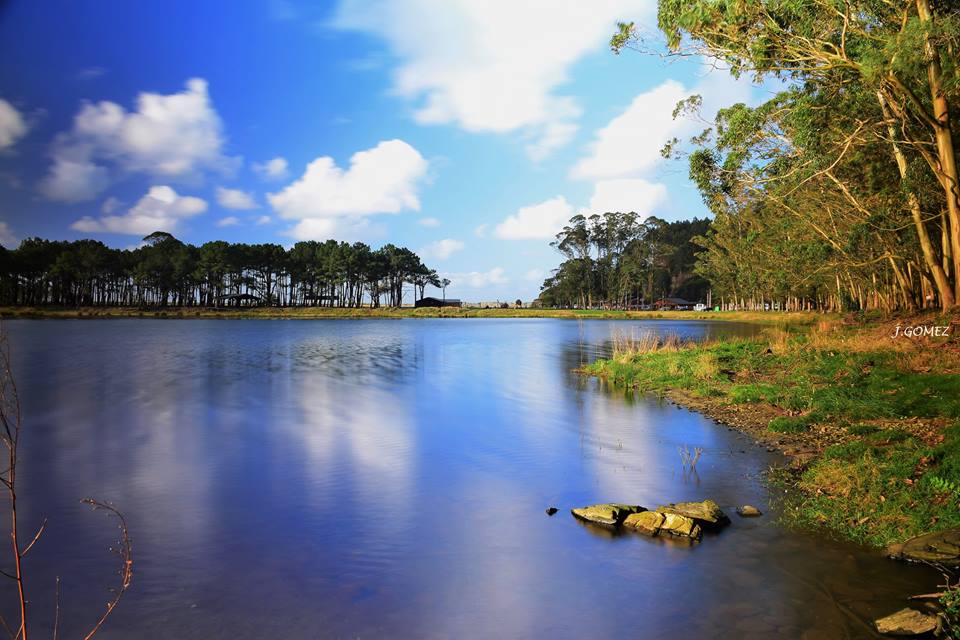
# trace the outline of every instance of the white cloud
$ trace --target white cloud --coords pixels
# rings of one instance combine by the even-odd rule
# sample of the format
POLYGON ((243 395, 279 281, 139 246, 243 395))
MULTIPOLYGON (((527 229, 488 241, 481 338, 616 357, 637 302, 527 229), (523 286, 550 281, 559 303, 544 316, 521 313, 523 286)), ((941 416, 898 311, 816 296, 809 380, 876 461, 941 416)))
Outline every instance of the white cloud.
POLYGON ((369 228, 356 221, 366 216, 382 213, 398 213, 404 210, 419 210, 420 204, 418 193, 419 187, 427 171, 428 163, 418 151, 404 141, 395 139, 381 142, 373 148, 355 153, 351 158, 349 170, 340 169, 331 157, 320 157, 311 162, 302 176, 279 192, 267 194, 267 198, 273 208, 282 218, 300 220, 288 234, 298 239, 312 239, 332 237, 335 228, 354 235, 369 228))
POLYGON ((216 196, 218 204, 225 208, 233 210, 246 210, 255 209, 259 207, 252 194, 238 189, 232 189, 221 187, 216 188, 216 196))
POLYGON ((174 178, 195 175, 206 168, 224 172, 236 165, 239 159, 226 157, 221 153, 224 142, 221 120, 210 102, 206 80, 195 78, 188 81, 184 91, 173 94, 142 93, 138 96, 136 111, 129 111, 114 102, 84 103, 75 117, 71 130, 58 136, 53 146, 54 163, 49 173, 40 185, 41 192, 52 200, 74 202, 92 199, 106 187, 110 175, 108 166, 123 172, 140 172, 157 177, 174 178))
POLYGON ((264 225, 272 223, 272 218, 267 215, 261 215, 256 219, 255 224, 260 225, 264 225))
POLYGON ((10 228, 7 222, 0 221, 0 245, 8 249, 14 249, 19 246, 20 240, 13 232, 10 228))
POLYGON ((235 216, 229 216, 222 218, 217 221, 217 226, 223 228, 225 227, 236 226, 240 224, 239 218, 235 216))
POLYGON ((48 174, 40 184, 40 190, 48 199, 65 202, 78 202, 91 200, 97 197, 109 185, 109 172, 104 168, 84 159, 74 160, 64 157, 55 157, 53 165, 48 174))
POLYGON ((282 157, 276 157, 264 163, 252 163, 252 169, 264 179, 285 179, 288 175, 288 163, 286 159, 282 157))
POLYGON ((440 220, 434 217, 426 217, 418 219, 418 224, 425 227, 433 228, 438 226, 441 224, 440 220))
POLYGON ((308 218, 301 220, 291 227, 285 230, 280 234, 294 239, 305 241, 310 240, 323 241, 329 239, 333 239, 350 242, 363 240, 365 241, 372 237, 383 235, 383 230, 380 226, 371 224, 367 218, 308 218))
POLYGON ((489 225, 484 223, 479 225, 475 228, 473 232, 476 237, 481 238, 486 238, 489 225))
POLYGON ((441 274, 442 276, 450 279, 453 285, 461 287, 465 287, 477 289, 497 284, 505 284, 509 282, 502 267, 494 267, 488 271, 482 272, 477 271, 462 273, 451 273, 441 274))
POLYGON ((721 106, 740 101, 749 101, 753 92, 748 81, 734 79, 723 69, 706 74, 696 86, 689 88, 675 80, 667 80, 656 87, 636 96, 626 109, 597 132, 587 155, 579 160, 570 171, 571 178, 593 180, 643 177, 663 161, 660 152, 666 142, 674 137, 683 137, 697 132, 706 125, 684 115, 674 119, 672 114, 678 102, 694 94, 700 94, 703 99, 702 115, 710 119, 721 106))
POLYGON ((619 178, 639 175, 653 168, 661 159, 660 150, 665 142, 677 134, 683 123, 672 118, 672 112, 678 102, 691 94, 676 80, 668 80, 652 90, 638 95, 626 110, 597 132, 589 154, 578 162, 571 171, 571 177, 585 179, 619 178))
POLYGON ((562 196, 558 196, 537 204, 521 208, 513 215, 508 217, 495 228, 494 233, 498 238, 511 240, 520 239, 552 239, 563 227, 574 214, 574 207, 562 196))
POLYGON ((535 140, 526 149, 535 160, 566 143, 576 130, 576 120, 582 111, 574 99, 557 91, 567 80, 571 66, 589 53, 603 51, 618 20, 651 21, 655 7, 653 0, 552 0, 451 0, 441 3, 430 0, 415 0, 399 3, 383 0, 344 0, 333 23, 340 28, 359 30, 382 38, 401 62, 393 77, 393 91, 418 103, 413 116, 421 124, 454 124, 470 132, 522 132, 535 140))
POLYGON ((446 260, 452 255, 466 247, 462 241, 448 238, 433 242, 429 245, 418 250, 416 253, 426 259, 432 259, 440 261, 446 260))
POLYGON ((144 236, 157 231, 174 232, 182 220, 201 214, 207 209, 207 203, 202 199, 195 197, 178 195, 175 190, 168 186, 154 186, 124 215, 106 215, 96 218, 85 216, 73 223, 70 228, 79 231, 93 233, 101 232, 144 236))
POLYGON ((24 119, 14 106, 4 99, 0 98, 0 151, 11 147, 28 132, 28 127, 24 119))
POLYGON ((123 204, 118 198, 111 196, 104 200, 101 206, 101 212, 105 214, 111 214, 119 208, 123 204))
POLYGON ((543 270, 539 269, 532 269, 525 272, 524 279, 531 282, 540 282, 545 279, 545 274, 543 270))
POLYGON ((590 213, 621 212, 632 212, 645 216, 652 214, 657 208, 668 200, 667 188, 664 184, 651 182, 639 178, 634 179, 624 179, 602 180, 595 183, 593 192, 588 208, 590 213))

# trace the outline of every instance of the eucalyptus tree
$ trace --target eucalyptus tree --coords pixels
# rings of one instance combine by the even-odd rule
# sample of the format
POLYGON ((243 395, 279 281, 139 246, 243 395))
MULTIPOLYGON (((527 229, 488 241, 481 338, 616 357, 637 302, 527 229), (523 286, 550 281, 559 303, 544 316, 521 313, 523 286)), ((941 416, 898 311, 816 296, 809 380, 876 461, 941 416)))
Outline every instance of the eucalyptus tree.
MULTIPOLYGON (((764 0, 756 2, 660 0, 658 22, 670 49, 679 55, 700 54, 724 61, 734 74, 750 74, 759 79, 775 77, 792 85, 761 108, 726 113, 727 139, 720 132, 703 153, 690 155, 691 173, 707 177, 701 186, 717 217, 716 232, 730 233, 739 226, 720 219, 760 215, 764 200, 793 220, 793 234, 813 233, 824 245, 813 252, 826 253, 833 266, 827 269, 838 287, 863 300, 864 287, 892 306, 894 290, 901 306, 910 306, 934 294, 945 309, 954 306, 960 296, 960 200, 956 157, 957 53, 960 36, 960 8, 954 2, 923 0, 764 0), (887 277, 889 288, 878 280, 887 277)), ((611 42, 615 50, 643 44, 634 25, 624 23, 611 42)), ((757 243, 749 242, 737 251, 748 251, 757 243)))

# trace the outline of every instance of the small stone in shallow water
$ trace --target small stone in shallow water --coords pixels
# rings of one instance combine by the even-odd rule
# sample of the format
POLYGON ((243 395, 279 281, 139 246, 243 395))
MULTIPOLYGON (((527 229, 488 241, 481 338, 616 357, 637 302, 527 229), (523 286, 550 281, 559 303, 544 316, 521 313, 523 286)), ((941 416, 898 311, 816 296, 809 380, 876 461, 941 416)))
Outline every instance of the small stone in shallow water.
POLYGON ((879 633, 900 636, 909 636, 929 633, 937 629, 939 625, 939 620, 937 616, 927 615, 913 609, 905 608, 898 612, 875 621, 875 625, 879 633))
POLYGON ((758 508, 751 505, 744 505, 737 508, 736 513, 742 517, 757 517, 762 515, 762 512, 758 508))
POLYGON ((550 506, 552 507, 547 508, 545 512, 549 516, 551 516, 558 512, 558 508, 550 506))
POLYGON ((636 505, 630 505, 615 503, 605 503, 579 508, 572 509, 571 512, 574 516, 582 520, 595 524, 613 527, 619 526, 631 514, 641 512, 645 510, 643 507, 636 505))
POLYGON ((657 511, 666 514, 676 514, 697 520, 710 525, 725 524, 730 521, 719 507, 715 501, 708 499, 701 502, 690 502, 672 503, 668 505, 658 507, 657 511))
POLYGON ((625 520, 623 524, 624 528, 630 529, 642 534, 650 536, 657 536, 665 519, 664 514, 653 511, 646 511, 629 515, 625 520))
POLYGON ((692 518, 673 513, 664 513, 664 520, 660 527, 660 532, 665 532, 675 536, 690 538, 696 540, 700 538, 702 534, 702 529, 692 518))
POLYGON ((917 536, 901 544, 893 544, 887 547, 887 553, 893 558, 916 562, 932 563, 954 567, 960 566, 960 527, 944 531, 917 536))

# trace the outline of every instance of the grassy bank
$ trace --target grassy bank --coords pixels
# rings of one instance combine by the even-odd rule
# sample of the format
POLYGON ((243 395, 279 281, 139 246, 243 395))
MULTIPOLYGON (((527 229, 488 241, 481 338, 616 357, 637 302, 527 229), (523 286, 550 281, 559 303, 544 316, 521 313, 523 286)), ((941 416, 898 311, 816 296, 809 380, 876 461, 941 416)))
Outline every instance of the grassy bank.
MULTIPOLYGON (((664 394, 750 433, 759 440, 797 457, 793 470, 778 474, 777 480, 796 487, 784 512, 798 523, 827 529, 844 538, 877 546, 922 533, 960 525, 960 339, 953 337, 893 338, 897 320, 850 327, 836 321, 822 321, 810 326, 766 329, 762 338, 725 340, 699 346, 646 339, 620 340, 615 358, 595 363, 586 371, 612 383, 664 394)), ((950 325, 950 319, 932 316, 898 324, 950 325)))
POLYGON ((668 319, 732 321, 771 324, 810 324, 820 316, 810 313, 754 312, 627 311, 536 309, 428 308, 388 308, 259 307, 228 309, 185 307, 181 308, 143 309, 132 307, 94 307, 72 308, 37 307, 9 307, 0 307, 0 317, 11 318, 150 318, 301 319, 347 318, 556 318, 579 319, 668 319))

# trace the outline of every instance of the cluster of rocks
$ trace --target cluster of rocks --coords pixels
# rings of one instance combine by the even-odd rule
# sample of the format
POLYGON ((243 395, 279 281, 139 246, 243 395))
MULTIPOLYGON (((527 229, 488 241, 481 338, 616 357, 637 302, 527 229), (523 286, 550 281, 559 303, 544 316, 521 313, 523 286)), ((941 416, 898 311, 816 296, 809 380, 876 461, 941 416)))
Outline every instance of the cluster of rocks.
MULTIPOLYGON (((572 514, 577 518, 591 524, 634 531, 648 536, 667 535, 694 540, 700 539, 704 529, 717 529, 729 523, 729 519, 714 501, 709 499, 701 502, 682 502, 659 506, 654 510, 649 510, 641 506, 615 503, 607 503, 572 509, 572 514)), ((737 510, 743 516, 760 515, 760 511, 753 507, 745 506, 737 510)))
MULTIPOLYGON (((960 568, 960 529, 956 528, 943 531, 921 535, 900 543, 892 544, 887 547, 888 557, 909 562, 921 563, 943 568, 960 568)), ((879 633, 894 636, 912 636, 941 635, 944 625, 944 613, 935 604, 926 611, 919 611, 913 608, 905 608, 891 615, 875 620, 874 624, 879 633)), ((928 594, 924 596, 916 596, 912 599, 935 597, 941 594, 928 594)))

